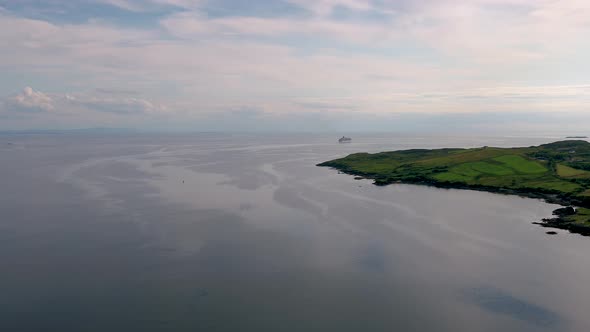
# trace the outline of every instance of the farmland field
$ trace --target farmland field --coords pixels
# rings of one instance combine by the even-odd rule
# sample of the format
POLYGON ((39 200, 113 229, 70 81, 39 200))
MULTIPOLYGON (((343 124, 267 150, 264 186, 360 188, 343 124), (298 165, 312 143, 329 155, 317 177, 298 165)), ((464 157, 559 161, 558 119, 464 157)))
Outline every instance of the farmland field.
POLYGON ((583 170, 574 168, 560 164, 558 164, 557 167, 557 173, 560 177, 569 178, 578 177, 583 178, 590 177, 590 172, 583 170))
POLYGON ((502 163, 520 173, 529 174, 544 173, 548 171, 548 169, 536 161, 532 161, 528 159, 526 159, 519 155, 506 155, 497 157, 493 159, 502 163))

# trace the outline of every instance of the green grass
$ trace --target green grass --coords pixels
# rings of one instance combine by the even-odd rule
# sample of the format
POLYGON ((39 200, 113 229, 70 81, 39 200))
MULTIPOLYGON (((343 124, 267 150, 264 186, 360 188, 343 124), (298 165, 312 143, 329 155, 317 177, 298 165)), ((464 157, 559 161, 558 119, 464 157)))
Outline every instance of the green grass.
POLYGON ((452 173, 471 178, 474 178, 482 174, 481 173, 481 172, 475 169, 469 165, 472 163, 464 163, 466 164, 461 164, 452 168, 451 169, 449 173, 452 173))
POLYGON ((583 170, 577 169, 567 166, 558 163, 557 168, 557 173, 560 177, 569 178, 574 178, 572 177, 581 178, 585 178, 590 177, 590 172, 583 170))
POLYGON ((474 170, 478 172, 498 176, 509 175, 515 173, 511 169, 503 166, 490 163, 490 162, 483 161, 481 162, 474 162, 463 164, 470 167, 474 170))
POLYGON ((526 186, 530 188, 537 188, 553 190, 565 193, 573 193, 580 190, 582 187, 574 183, 566 181, 554 180, 549 181, 527 182, 526 186))
POLYGON ((468 163, 461 164, 452 168, 447 172, 434 175, 434 178, 440 181, 451 182, 464 182, 470 184, 477 184, 479 178, 491 175, 496 176, 508 175, 513 174, 512 170, 508 168, 486 162, 470 162, 468 163))
POLYGON ((542 165, 538 162, 526 159, 521 156, 517 155, 504 155, 499 157, 494 158, 494 160, 500 162, 509 167, 520 173, 527 174, 536 174, 548 172, 548 169, 542 165))
POLYGON ((576 214, 571 216, 566 217, 568 220, 575 224, 583 226, 590 227, 590 209, 586 208, 578 208, 576 214))
POLYGON ((447 182, 463 182, 468 183, 472 181, 474 177, 472 177, 451 172, 447 172, 445 173, 441 173, 434 176, 435 179, 440 181, 447 182))

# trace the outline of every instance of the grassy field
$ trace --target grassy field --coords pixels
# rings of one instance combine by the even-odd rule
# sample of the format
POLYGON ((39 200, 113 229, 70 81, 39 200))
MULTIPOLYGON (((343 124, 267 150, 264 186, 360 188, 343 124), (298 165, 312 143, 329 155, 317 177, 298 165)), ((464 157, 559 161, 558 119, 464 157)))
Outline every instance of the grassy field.
POLYGON ((557 172, 557 173, 560 177, 567 178, 590 178, 590 172, 583 170, 574 168, 560 164, 558 164, 556 168, 557 172))
POLYGON ((547 173, 548 169, 537 161, 533 161, 529 159, 525 159, 523 156, 511 154, 509 155, 505 155, 498 157, 494 158, 494 160, 502 163, 506 166, 514 170, 519 173, 524 174, 532 174, 547 173))
MULTIPOLYGON (((583 234, 590 237, 590 209, 586 208, 578 208, 575 214, 561 217, 556 226, 555 224, 549 225, 549 227, 553 227, 570 230, 571 232, 583 234)), ((545 226, 548 226, 546 223, 545 226)))
POLYGON ((568 217, 572 222, 579 224, 585 224, 586 226, 590 226, 590 209, 586 208, 579 208, 576 214, 572 216, 568 217))

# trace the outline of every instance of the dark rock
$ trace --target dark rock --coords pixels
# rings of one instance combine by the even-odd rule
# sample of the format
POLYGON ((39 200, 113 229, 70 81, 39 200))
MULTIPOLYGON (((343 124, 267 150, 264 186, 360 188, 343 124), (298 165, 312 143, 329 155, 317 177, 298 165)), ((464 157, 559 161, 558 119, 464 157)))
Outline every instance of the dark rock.
POLYGON ((575 208, 568 206, 569 207, 560 208, 553 211, 553 215, 561 217, 574 215, 576 212, 575 208))
POLYGON ((546 234, 551 235, 555 235, 558 233, 554 231, 547 231, 546 234))
POLYGON ((547 224, 557 224, 569 222, 561 217, 557 217, 559 218, 543 218, 542 221, 547 224))
POLYGON ((390 182, 388 180, 384 179, 375 179, 374 182, 375 185, 380 186, 384 186, 388 184, 390 184, 390 182))

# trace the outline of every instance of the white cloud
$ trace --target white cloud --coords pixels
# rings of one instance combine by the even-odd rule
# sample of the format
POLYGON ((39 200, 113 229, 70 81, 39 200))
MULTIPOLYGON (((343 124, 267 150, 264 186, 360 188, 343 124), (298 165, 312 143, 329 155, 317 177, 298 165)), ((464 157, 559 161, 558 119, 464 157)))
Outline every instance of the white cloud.
POLYGON ((52 111, 55 109, 54 104, 54 100, 48 95, 38 91, 33 90, 31 87, 25 87, 22 92, 11 97, 7 98, 4 104, 6 108, 13 111, 36 112, 48 111, 52 111))
POLYGON ((28 112, 50 112, 56 116, 70 116, 74 115, 79 116, 89 112, 96 112, 123 115, 161 115, 166 114, 169 110, 166 106, 149 100, 133 97, 129 97, 122 93, 118 94, 107 93, 89 94, 80 93, 74 94, 55 94, 36 91, 30 87, 25 87, 21 93, 6 98, 2 104, 5 111, 28 112))
POLYGON ((243 36, 284 37, 300 35, 309 38, 328 38, 333 40, 356 44, 368 44, 383 43, 400 37, 394 26, 372 23, 360 23, 342 22, 320 18, 308 19, 283 18, 237 17, 232 17, 209 19, 199 11, 194 12, 185 12, 168 16, 161 21, 161 26, 174 36, 186 39, 217 39, 221 36, 243 36))
POLYGON ((105 112, 124 115, 128 115, 141 114, 141 115, 152 114, 156 115, 165 113, 169 110, 163 105, 143 99, 131 97, 110 97, 98 96, 80 95, 74 96, 70 95, 66 95, 64 99, 66 107, 71 106, 78 106, 87 109, 100 112, 105 112))
POLYGON ((108 4, 114 6, 127 10, 137 12, 143 12, 153 10, 159 7, 164 6, 171 6, 188 9, 195 8, 199 7, 205 0, 95 0, 95 1, 108 4))
POLYGON ((186 0, 104 0, 120 7, 139 12, 170 5, 188 10, 167 16, 154 26, 139 28, 124 27, 93 21, 83 24, 61 24, 15 17, 0 11, 0 68, 5 71, 18 70, 20 76, 33 79, 24 82, 56 93, 31 91, 19 94, 22 101, 5 101, 4 106, 29 105, 29 110, 60 112, 100 116, 139 118, 165 114, 183 119, 196 118, 246 105, 273 114, 355 111, 364 114, 520 111, 545 112, 587 111, 589 95, 586 58, 590 56, 590 47, 585 41, 590 30, 590 3, 585 1, 476 0, 472 1, 445 0, 435 1, 291 0, 313 12, 312 17, 208 17, 202 10, 202 2, 186 0), (338 20, 331 16, 338 5, 359 13, 382 12, 392 20, 338 20), (96 87, 139 92, 133 95, 97 93, 96 87))
POLYGON ((326 0, 320 1, 292 0, 317 14, 312 18, 242 17, 210 18, 198 11, 186 12, 169 16, 161 21, 162 26, 174 36, 189 39, 216 39, 232 35, 237 36, 286 37, 297 35, 307 38, 323 38, 327 41, 346 42, 371 51, 377 48, 405 47, 405 43, 419 44, 446 55, 459 58, 467 63, 509 65, 518 65, 533 61, 539 62, 555 56, 571 54, 590 31, 590 2, 577 0, 532 1, 516 0, 494 1, 487 0, 469 1, 416 1, 386 2, 377 8, 372 1, 352 0, 326 0), (359 12, 371 10, 390 15, 391 19, 372 21, 339 21, 328 17, 335 6, 343 6, 359 12))
POLYGON ((132 1, 128 0, 100 0, 99 2, 107 4, 121 8, 126 10, 135 11, 143 11, 145 7, 145 2, 132 1))
POLYGON ((368 0, 288 0, 292 3, 296 4, 305 8, 313 12, 317 15, 322 16, 326 16, 332 13, 335 7, 340 6, 348 8, 354 10, 366 11, 375 8, 372 1, 368 0))

